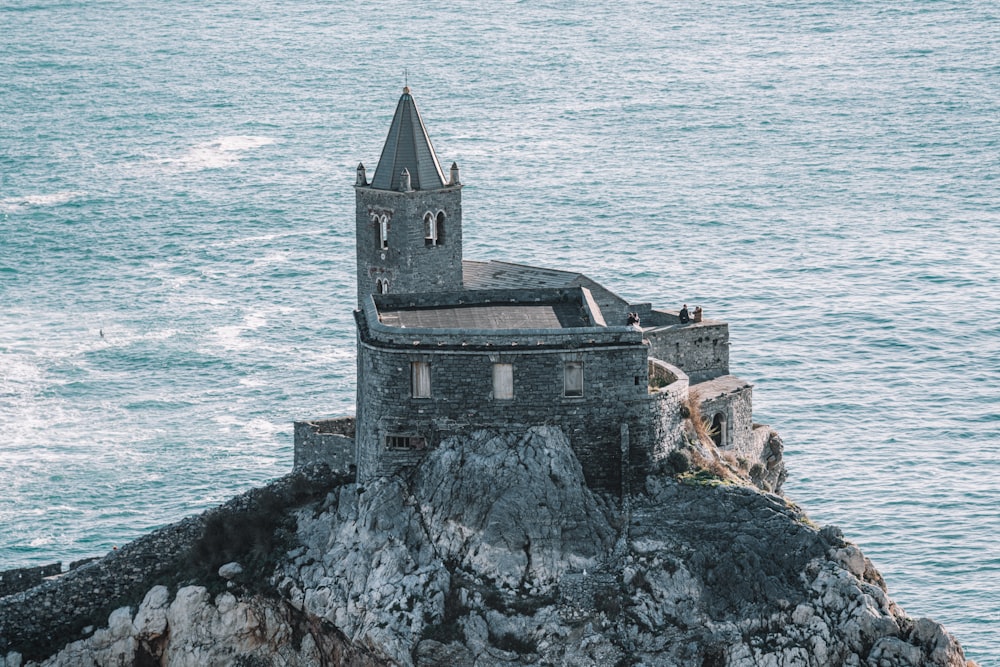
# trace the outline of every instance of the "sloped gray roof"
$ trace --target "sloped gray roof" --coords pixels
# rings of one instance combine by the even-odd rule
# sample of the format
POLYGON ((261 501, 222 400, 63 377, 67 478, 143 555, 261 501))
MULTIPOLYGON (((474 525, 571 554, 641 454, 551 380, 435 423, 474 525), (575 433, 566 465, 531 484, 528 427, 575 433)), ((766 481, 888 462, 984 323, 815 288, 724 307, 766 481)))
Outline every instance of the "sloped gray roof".
POLYGON ((570 286, 582 275, 578 273, 493 260, 487 262, 463 260, 463 286, 467 289, 507 289, 530 288, 554 288, 570 286))
POLYGON ((463 288, 471 290, 536 288, 585 287, 591 291, 608 325, 622 324, 626 319, 627 301, 587 276, 580 273, 493 260, 487 262, 467 260, 463 260, 463 288))
POLYGON ((399 190, 400 175, 404 168, 409 171, 412 190, 430 190, 443 188, 446 183, 439 163, 415 103, 407 87, 400 98, 371 184, 372 188, 387 190, 399 190))

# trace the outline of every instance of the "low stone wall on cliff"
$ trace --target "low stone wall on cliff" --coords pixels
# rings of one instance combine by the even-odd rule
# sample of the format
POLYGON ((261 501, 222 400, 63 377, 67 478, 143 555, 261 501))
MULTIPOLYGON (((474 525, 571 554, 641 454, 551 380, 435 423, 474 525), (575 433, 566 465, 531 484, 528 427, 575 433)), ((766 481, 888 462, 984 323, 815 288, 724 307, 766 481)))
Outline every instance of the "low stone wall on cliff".
POLYGON ((12 569, 0 572, 0 597, 11 595, 28 589, 38 585, 47 577, 62 574, 62 562, 57 562, 50 564, 39 566, 12 569))
POLYGON ((266 486, 248 491, 220 506, 159 529, 60 577, 14 595, 0 598, 0 656, 12 650, 19 652, 27 659, 44 657, 74 638, 80 638, 84 626, 105 624, 109 611, 122 606, 138 604, 147 590, 157 583, 175 584, 178 573, 191 574, 195 548, 206 532, 206 528, 236 521, 243 515, 259 511, 262 505, 276 498, 289 506, 294 506, 349 480, 323 466, 299 470, 283 477, 266 486))
POLYGON ((346 416, 332 419, 294 422, 294 455, 293 466, 294 470, 314 465, 325 464, 332 470, 346 472, 351 470, 355 463, 355 416, 346 416))

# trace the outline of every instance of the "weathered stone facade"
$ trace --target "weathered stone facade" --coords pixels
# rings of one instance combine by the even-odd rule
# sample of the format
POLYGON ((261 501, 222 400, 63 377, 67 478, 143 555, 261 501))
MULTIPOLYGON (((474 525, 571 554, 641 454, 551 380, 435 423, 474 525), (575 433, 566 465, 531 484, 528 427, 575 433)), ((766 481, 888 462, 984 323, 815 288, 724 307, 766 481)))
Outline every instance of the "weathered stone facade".
POLYGON ((436 190, 415 190, 408 192, 381 190, 359 185, 356 189, 356 225, 358 300, 359 305, 368 295, 381 292, 402 293, 454 290, 462 288, 462 226, 461 185, 455 185, 436 190), (440 216, 442 227, 434 229, 434 243, 428 243, 425 217, 429 215, 436 227, 440 216))
POLYGON ((690 391, 699 403, 701 416, 709 426, 711 435, 718 447, 738 451, 747 450, 752 440, 752 385, 734 376, 726 375, 693 386, 690 391))
POLYGON ((649 358, 649 367, 650 385, 652 394, 651 421, 649 439, 649 455, 652 462, 663 460, 673 451, 683 445, 684 433, 684 416, 681 408, 687 403, 689 395, 689 380, 686 374, 678 368, 657 359, 649 358))
POLYGON ((628 326, 485 330, 455 329, 416 329, 386 326, 379 321, 380 308, 454 305, 482 302, 537 303, 545 299, 583 299, 583 289, 492 292, 465 292, 428 295, 380 295, 372 297, 356 315, 359 329, 359 352, 358 423, 358 475, 363 480, 395 473, 416 464, 427 448, 434 447, 445 437, 485 429, 507 428, 522 429, 541 424, 559 425, 568 435, 589 482, 595 487, 619 491, 622 479, 622 425, 643 440, 649 424, 647 354, 640 330, 628 326), (500 399, 494 395, 493 371, 495 363, 512 365, 512 397, 500 399), (429 364, 430 390, 428 397, 413 397, 411 363, 429 364), (579 396, 566 396, 566 363, 582 364, 583 386, 579 396), (420 439, 414 447, 396 438, 420 439))
POLYGON ((461 187, 456 163, 446 180, 409 91, 403 90, 372 182, 359 164, 356 183, 358 342, 356 436, 320 422, 298 422, 295 429, 295 466, 318 462, 346 471, 353 452, 358 479, 364 481, 409 470, 446 437, 486 429, 521 430, 540 425, 557 425, 568 437, 591 487, 623 493, 655 463, 685 444, 685 422, 690 394, 699 402, 720 447, 742 453, 764 449, 767 438, 753 431, 750 385, 729 375, 729 336, 726 322, 702 319, 698 308, 695 321, 681 322, 678 314, 654 309, 650 303, 631 303, 582 274, 505 262, 463 261, 461 187), (549 319, 544 325, 530 322, 539 303, 577 303, 573 322, 549 319), (491 324, 467 317, 471 304, 478 304, 491 324), (567 390, 570 372, 582 386, 567 390), (507 320, 503 307, 516 314, 507 320))
POLYGON ((663 325, 657 324, 665 316, 674 317, 669 314, 652 311, 660 317, 654 317, 650 327, 646 328, 646 319, 643 320, 644 334, 650 345, 650 356, 684 369, 692 384, 703 382, 729 373, 729 344, 728 323, 712 320, 682 324, 674 316, 675 322, 663 325))

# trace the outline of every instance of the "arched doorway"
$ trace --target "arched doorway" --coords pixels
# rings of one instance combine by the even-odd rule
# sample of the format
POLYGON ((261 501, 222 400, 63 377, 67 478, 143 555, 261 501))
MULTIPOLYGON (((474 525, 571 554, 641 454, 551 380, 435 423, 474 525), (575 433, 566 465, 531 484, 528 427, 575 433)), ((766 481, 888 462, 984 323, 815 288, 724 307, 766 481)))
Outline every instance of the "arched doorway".
POLYGON ((725 416, 721 413, 717 413, 713 419, 711 429, 711 438, 717 447, 724 447, 726 444, 726 421, 725 416))

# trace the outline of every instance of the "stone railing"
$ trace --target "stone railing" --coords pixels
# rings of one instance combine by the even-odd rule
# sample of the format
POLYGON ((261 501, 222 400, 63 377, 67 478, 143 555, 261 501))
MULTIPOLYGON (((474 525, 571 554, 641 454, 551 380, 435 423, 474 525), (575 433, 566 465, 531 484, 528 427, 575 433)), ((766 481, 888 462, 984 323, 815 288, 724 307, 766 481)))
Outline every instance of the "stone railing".
POLYGON ((652 390, 660 391, 667 388, 682 378, 687 385, 687 376, 678 368, 660 360, 653 358, 648 358, 648 365, 649 383, 652 390))

